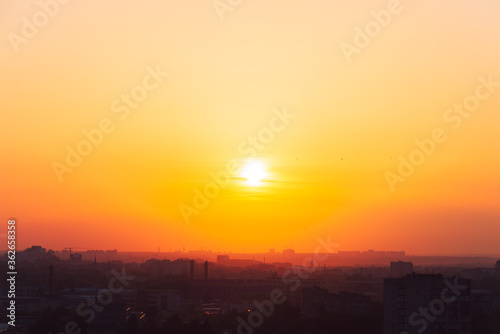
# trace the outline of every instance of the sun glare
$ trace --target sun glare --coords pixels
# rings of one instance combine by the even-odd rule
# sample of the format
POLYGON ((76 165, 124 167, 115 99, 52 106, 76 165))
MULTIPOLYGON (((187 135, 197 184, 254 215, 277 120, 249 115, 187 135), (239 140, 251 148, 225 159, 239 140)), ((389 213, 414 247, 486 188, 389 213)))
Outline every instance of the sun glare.
POLYGON ((241 176, 247 179, 247 184, 254 186, 259 185, 261 182, 264 177, 265 179, 266 173, 265 168, 263 164, 261 162, 255 161, 251 161, 246 165, 242 171, 241 176))

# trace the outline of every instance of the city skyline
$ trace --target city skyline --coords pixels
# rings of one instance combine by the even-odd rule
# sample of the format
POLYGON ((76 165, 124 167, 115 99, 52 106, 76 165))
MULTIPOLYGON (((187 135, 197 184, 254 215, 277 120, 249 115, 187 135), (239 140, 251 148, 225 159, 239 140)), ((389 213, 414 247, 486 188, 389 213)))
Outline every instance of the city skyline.
MULTIPOLYGON (((190 249, 162 250, 160 249, 148 251, 123 251, 116 249, 87 249, 79 247, 66 247, 63 249, 53 249, 37 245, 33 245, 24 249, 19 249, 20 253, 36 251, 34 254, 40 252, 44 254, 53 254, 59 257, 67 257, 71 254, 79 254, 83 256, 84 260, 95 260, 94 256, 98 255, 107 257, 119 255, 125 258, 129 256, 141 256, 144 260, 144 256, 153 256, 150 258, 172 260, 198 257, 203 260, 217 259, 221 256, 230 256, 235 259, 250 259, 265 263, 266 259, 284 258, 299 263, 301 258, 313 256, 318 253, 327 256, 331 260, 339 258, 348 259, 354 264, 359 265, 356 261, 362 260, 363 263, 368 264, 381 263, 390 259, 398 261, 404 260, 420 262, 424 258, 443 265, 449 265, 469 263, 469 265, 491 263, 496 261, 500 254, 411 254, 404 251, 370 250, 337 250, 329 249, 325 243, 325 247, 319 247, 313 252, 298 252, 290 248, 281 250, 277 250, 273 248, 263 252, 245 252, 204 249, 190 249)), ((327 264, 330 265, 341 265, 334 261, 327 264)), ((0 250, 0 252, 7 252, 7 250, 0 250)))

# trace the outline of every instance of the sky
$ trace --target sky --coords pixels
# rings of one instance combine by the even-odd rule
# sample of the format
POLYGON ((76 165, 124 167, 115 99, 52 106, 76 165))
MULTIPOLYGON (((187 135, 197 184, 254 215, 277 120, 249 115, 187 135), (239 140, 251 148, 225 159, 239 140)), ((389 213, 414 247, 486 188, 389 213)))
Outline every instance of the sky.
POLYGON ((180 1, 24 1, 0 0, 0 113, 1 117, 0 212, 3 220, 16 219, 18 250, 35 244, 58 250, 66 247, 131 251, 202 249, 237 252, 292 248, 300 252, 313 252, 320 238, 331 237, 340 250, 403 250, 411 254, 500 254, 500 155, 500 113, 500 3, 494 0, 441 2, 427 1, 309 1, 304 0, 180 1), (218 184, 211 175, 221 176, 218 184))

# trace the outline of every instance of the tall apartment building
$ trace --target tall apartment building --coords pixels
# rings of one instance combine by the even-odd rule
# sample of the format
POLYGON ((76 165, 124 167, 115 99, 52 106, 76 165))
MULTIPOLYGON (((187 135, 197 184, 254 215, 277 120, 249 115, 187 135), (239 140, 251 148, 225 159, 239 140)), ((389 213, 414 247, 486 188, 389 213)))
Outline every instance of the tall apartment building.
POLYGON ((384 334, 471 334, 471 281, 466 279, 450 278, 445 278, 441 275, 429 275, 411 274, 401 278, 384 278, 384 334))

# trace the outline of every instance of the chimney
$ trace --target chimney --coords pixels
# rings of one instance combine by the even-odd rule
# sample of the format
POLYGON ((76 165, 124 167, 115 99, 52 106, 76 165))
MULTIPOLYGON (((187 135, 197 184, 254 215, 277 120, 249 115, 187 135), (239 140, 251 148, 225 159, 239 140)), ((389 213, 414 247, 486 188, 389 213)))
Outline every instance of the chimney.
POLYGON ((208 280, 208 261, 205 261, 204 266, 204 279, 207 280, 208 280))
POLYGON ((194 278, 195 262, 194 260, 191 260, 190 265, 190 279, 193 280, 194 278))

